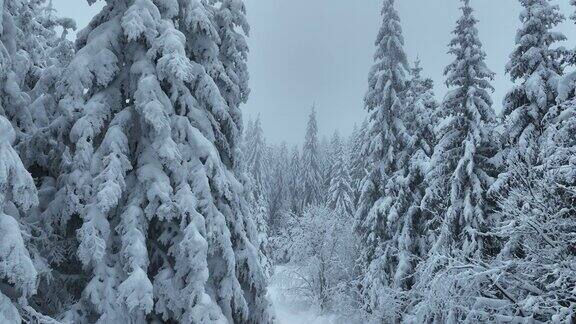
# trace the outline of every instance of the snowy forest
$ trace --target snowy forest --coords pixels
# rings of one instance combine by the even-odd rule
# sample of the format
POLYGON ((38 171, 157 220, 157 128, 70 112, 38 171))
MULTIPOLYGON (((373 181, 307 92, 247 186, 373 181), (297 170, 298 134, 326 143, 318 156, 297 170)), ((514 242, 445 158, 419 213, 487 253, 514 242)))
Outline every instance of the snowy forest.
POLYGON ((409 62, 396 0, 382 0, 380 27, 376 34, 374 62, 367 79, 362 122, 351 133, 337 132, 329 138, 320 136, 317 110, 311 106, 303 144, 276 144, 268 141, 259 115, 248 119, 242 111, 251 93, 248 63, 250 25, 244 0, 106 0, 85 28, 78 29, 73 17, 62 17, 49 0, 0 0, 0 285, 0 323, 247 323, 251 324, 372 323, 576 323, 576 48, 576 42, 557 30, 558 24, 571 19, 576 30, 576 0, 517 0, 522 8, 513 51, 505 68, 512 85, 501 104, 493 100, 495 74, 487 64, 472 0, 462 0, 447 50, 452 60, 443 73, 448 92, 439 94, 419 61, 409 62), (570 1, 574 12, 562 12, 556 1, 570 1))

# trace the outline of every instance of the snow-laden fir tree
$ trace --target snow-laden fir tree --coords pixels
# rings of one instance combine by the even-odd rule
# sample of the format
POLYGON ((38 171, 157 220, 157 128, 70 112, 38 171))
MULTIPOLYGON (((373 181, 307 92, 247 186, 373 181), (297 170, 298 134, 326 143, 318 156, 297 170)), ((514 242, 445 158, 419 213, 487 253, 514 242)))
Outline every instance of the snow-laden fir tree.
POLYGON ((268 180, 269 186, 269 192, 268 199, 270 232, 277 234, 284 225, 284 216, 289 211, 290 195, 288 183, 289 183, 289 154, 287 144, 284 142, 277 146, 271 147, 269 150, 272 162, 270 175, 268 180))
POLYGON ((249 34, 250 28, 246 16, 246 7, 242 1, 234 0, 211 0, 214 4, 214 12, 211 16, 219 36, 219 60, 222 64, 217 64, 214 69, 208 66, 207 70, 217 84, 228 107, 228 114, 227 119, 214 121, 214 129, 222 128, 225 141, 218 141, 222 159, 225 163, 232 164, 236 171, 239 167, 238 159, 240 146, 238 142, 239 135, 242 131, 242 115, 239 106, 247 101, 250 91, 248 83, 249 79, 247 60, 249 50, 245 35, 249 34))
POLYGON ((40 160, 45 147, 36 147, 36 152, 27 154, 26 150, 35 134, 39 132, 39 128, 46 126, 56 112, 53 92, 56 76, 61 70, 61 66, 67 63, 67 58, 70 54, 70 42, 62 38, 56 31, 56 27, 62 27, 65 33, 75 26, 71 20, 56 17, 48 1, 6 0, 0 6, 3 16, 0 28, 0 46, 2 50, 1 58, 2 88, 0 93, 3 104, 0 114, 5 115, 15 127, 18 145, 23 146, 20 150, 29 164, 45 162, 32 160, 36 159, 40 160))
POLYGON ((483 51, 476 27, 477 21, 470 6, 469 0, 463 0, 462 14, 454 31, 455 38, 451 41, 449 52, 455 56, 455 60, 446 69, 447 85, 450 89, 441 106, 443 121, 438 133, 438 143, 435 148, 430 175, 430 189, 428 194, 434 197, 442 197, 444 192, 448 194, 448 207, 444 216, 440 237, 435 248, 444 247, 449 254, 458 255, 460 250, 465 257, 481 258, 486 248, 484 240, 485 236, 488 203, 485 199, 485 191, 492 182, 491 173, 493 168, 490 164, 490 129, 496 118, 489 92, 494 90, 490 83, 494 75, 485 64, 486 55, 483 51))
POLYGON ((319 142, 318 139, 318 128, 315 108, 313 108, 309 116, 301 160, 302 175, 303 187, 301 205, 302 205, 301 210, 304 210, 308 207, 320 203, 324 194, 322 191, 323 185, 323 179, 321 167, 319 142))
MULTIPOLYGON (((521 25, 517 32, 516 39, 516 46, 505 69, 513 81, 519 83, 505 96, 504 105, 505 126, 509 148, 507 154, 512 157, 516 155, 520 158, 534 163, 539 150, 539 143, 540 137, 545 127, 543 121, 550 108, 556 104, 557 88, 563 72, 561 61, 563 50, 555 46, 558 42, 565 40, 565 36, 553 29, 565 19, 556 5, 552 5, 549 0, 520 0, 522 11, 520 15, 521 25)), ((495 191, 506 191, 507 171, 498 182, 495 191)))
MULTIPOLYGON (((520 17, 521 25, 517 32, 516 39, 516 46, 505 69, 513 81, 519 83, 505 96, 504 105, 505 129, 507 146, 505 152, 506 159, 534 165, 539 163, 538 158, 542 133, 546 127, 545 118, 550 108, 557 104, 556 97, 566 91, 565 82, 561 82, 564 71, 561 58, 567 53, 556 45, 567 38, 561 33, 554 30, 564 19, 558 6, 551 4, 549 0, 521 0, 522 10, 520 17)), ((509 182, 513 166, 506 166, 507 171, 502 174, 491 190, 495 196, 505 196, 510 186, 509 182)))
POLYGON ((264 269, 266 274, 270 273, 268 237, 270 230, 270 192, 272 188, 270 185, 270 174, 271 170, 270 165, 269 149, 265 141, 260 121, 260 116, 255 121, 249 120, 247 126, 244 138, 242 154, 245 159, 243 163, 246 170, 245 175, 247 176, 246 183, 248 202, 257 227, 258 235, 258 242, 260 261, 264 269))
MULTIPOLYGON (((269 322, 271 318, 265 296, 265 280, 258 256, 258 234, 247 204, 243 186, 236 178, 234 156, 239 139, 239 120, 230 104, 238 101, 237 94, 224 93, 221 81, 212 76, 224 77, 226 69, 221 55, 237 55, 231 52, 223 54, 221 35, 230 33, 222 28, 234 28, 236 23, 214 24, 224 6, 198 1, 185 2, 138 0, 125 1, 109 0, 104 8, 79 35, 77 43, 78 50, 64 77, 65 95, 59 104, 68 110, 81 108, 81 117, 75 123, 70 136, 74 148, 69 171, 60 191, 75 194, 60 208, 69 214, 80 214, 78 221, 62 220, 76 230, 79 243, 77 255, 88 276, 81 297, 66 316, 70 321, 139 322, 150 320, 176 321, 184 323, 240 322, 253 323, 269 322)), ((242 2, 236 1, 232 7, 243 8, 242 2)), ((227 51, 233 51, 235 46, 227 46, 227 51)))
POLYGON ((460 307, 470 307, 483 292, 467 290, 468 278, 459 277, 458 270, 444 271, 452 267, 475 262, 483 262, 489 255, 493 254, 490 218, 491 203, 486 197, 487 190, 493 181, 495 169, 490 160, 494 153, 491 141, 491 130, 496 119, 489 92, 494 90, 490 83, 494 75, 485 64, 486 55, 478 36, 477 23, 469 0, 462 0, 462 14, 453 33, 455 37, 450 43, 449 52, 456 58, 446 69, 447 85, 450 89, 442 104, 441 111, 442 121, 438 130, 438 143, 435 147, 427 182, 428 186, 423 204, 428 209, 438 213, 441 221, 436 240, 425 263, 420 269, 418 287, 423 299, 417 307, 416 312, 420 321, 453 321, 474 320, 473 316, 460 307), (439 304, 443 295, 450 295, 448 304, 439 304), (446 275, 453 277, 446 281, 446 275), (436 291, 441 285, 443 290, 436 291))
POLYGON ((404 291, 409 291, 414 283, 413 276, 418 261, 425 257, 426 252, 431 242, 426 239, 430 213, 420 207, 425 193, 425 177, 427 172, 435 141, 434 127, 437 104, 434 98, 432 81, 421 77, 422 68, 417 60, 411 71, 411 75, 405 95, 405 109, 401 117, 410 137, 403 149, 404 160, 398 162, 398 170, 392 174, 387 183, 387 191, 388 199, 385 207, 394 217, 388 219, 386 228, 389 236, 388 244, 393 252, 387 262, 387 276, 391 277, 390 286, 394 290, 401 302, 404 291))
POLYGON ((361 175, 360 177, 361 172, 359 170, 360 166, 356 166, 352 163, 361 155, 361 128, 355 123, 352 132, 347 140, 346 144, 350 153, 350 164, 351 170, 350 168, 351 179, 354 184, 354 180, 359 178, 360 180, 365 176, 361 175))
MULTIPOLYGON (((60 26, 64 33, 75 26, 71 20, 56 17, 48 1, 7 0, 0 3, 0 86, 0 117, 2 121, 0 162, 4 176, 0 188, 12 191, 1 193, 4 197, 0 213, 10 215, 3 218, 2 232, 5 239, 2 250, 5 254, 2 261, 7 267, 10 285, 2 287, 16 290, 6 296, 15 300, 17 295, 23 295, 18 302, 19 313, 24 321, 52 321, 43 314, 54 313, 61 301, 69 296, 57 289, 59 277, 52 267, 55 262, 60 262, 66 249, 59 245, 52 232, 50 221, 40 214, 50 197, 61 153, 57 148, 62 146, 49 130, 51 121, 60 117, 55 100, 55 85, 60 76, 63 65, 67 63, 71 50, 70 42, 61 37, 56 30, 60 26), (30 282, 25 284, 21 281, 16 282, 18 276, 25 276, 30 282), (40 185, 40 193, 36 189, 31 173, 40 185), (24 263, 17 265, 12 264, 17 259, 24 263), (25 238, 25 246, 21 238, 25 238), (9 269, 14 266, 22 267, 9 269)), ((1 321, 12 323, 9 316, 1 321)))
POLYGON ((354 208, 356 209, 361 192, 360 188, 362 181, 366 175, 366 160, 364 154, 367 150, 362 150, 366 142, 366 136, 368 129, 368 121, 364 120, 360 127, 355 127, 350 138, 350 168, 351 184, 354 194, 354 208))
MULTIPOLYGON (((576 200, 576 143, 573 135, 576 130, 576 112, 574 98, 574 87, 575 73, 570 73, 560 78, 557 90, 545 88, 557 104, 551 102, 548 109, 543 112, 541 123, 543 130, 535 140, 538 146, 536 154, 525 157, 521 152, 511 155, 507 175, 509 188, 499 201, 497 214, 501 220, 493 230, 503 238, 503 246, 498 256, 489 266, 498 278, 498 282, 507 295, 501 297, 503 306, 493 311, 512 317, 519 322, 528 318, 543 322, 572 322, 576 308, 576 302, 570 296, 574 294, 573 288, 576 284, 573 276, 576 254, 573 247, 576 243, 573 234, 576 229, 574 204, 576 200)), ((570 52, 570 62, 574 65, 574 54, 570 52)), ((558 76, 554 76, 555 83, 558 76)))
POLYGON ((332 166, 335 162, 332 152, 332 147, 331 143, 332 139, 326 136, 322 136, 319 142, 318 151, 319 149, 319 163, 322 176, 322 182, 320 186, 321 199, 319 200, 323 203, 326 203, 328 190, 330 186, 330 182, 332 177, 332 166))
MULTIPOLYGON (((573 298, 576 281, 573 275, 576 256, 574 248, 576 241, 573 234, 576 230, 575 216, 576 188, 576 145, 573 134, 576 129, 576 113, 574 100, 570 100, 556 107, 552 107, 548 114, 550 126, 543 132, 541 156, 543 164, 533 165, 519 159, 511 160, 510 182, 511 188, 505 197, 498 202, 498 215, 500 220, 491 231, 503 238, 503 247, 495 260, 488 265, 482 265, 476 272, 490 270, 494 279, 505 294, 498 294, 499 303, 492 302, 491 313, 498 313, 516 321, 535 320, 541 322, 571 323, 576 310, 576 302, 573 298)), ((489 318, 489 314, 483 318, 489 318)))
POLYGON ((270 161, 268 148, 261 125, 259 116, 253 123, 249 123, 249 128, 247 129, 245 141, 245 150, 244 154, 246 158, 245 162, 248 174, 250 178, 252 195, 258 200, 260 196, 264 199, 268 198, 270 188, 268 183, 270 170, 270 161))
POLYGON ((258 250, 259 261, 264 273, 267 278, 271 277, 272 271, 271 250, 269 242, 270 225, 269 218, 269 204, 267 198, 261 195, 256 197, 252 196, 249 200, 250 207, 250 211, 253 216, 257 232, 257 241, 253 244, 257 246, 258 250))
POLYGON ((402 125, 404 133, 401 139, 395 143, 396 157, 393 167, 389 169, 385 186, 385 195, 379 206, 381 212, 386 216, 382 234, 380 238, 380 249, 385 252, 378 256, 379 265, 384 284, 380 289, 384 290, 385 294, 374 294, 379 303, 390 305, 384 317, 392 316, 398 319, 405 312, 406 302, 406 292, 410 290, 414 282, 413 277, 417 262, 423 258, 430 242, 425 239, 429 213, 421 209, 420 204, 423 198, 425 185, 424 180, 435 139, 433 129, 437 105, 434 99, 431 80, 426 80, 421 77, 421 69, 417 61, 415 67, 411 69, 411 78, 407 83, 407 88, 403 94, 404 108, 398 115, 396 125, 402 125))
POLYGON ((331 168, 331 177, 330 186, 328 192, 328 196, 327 203, 330 208, 345 217, 352 217, 354 212, 354 193, 351 186, 351 178, 349 172, 349 154, 346 145, 340 139, 339 133, 335 133, 332 139, 331 144, 334 163, 331 168))
MULTIPOLYGON (((329 188, 334 172, 334 168, 337 162, 337 154, 343 144, 341 137, 338 131, 335 131, 330 138, 328 143, 323 143, 322 148, 322 154, 323 165, 322 167, 324 171, 324 179, 326 183, 324 187, 329 188)), ((325 137, 323 137, 323 142, 324 142, 325 137)))
POLYGON ((576 208, 576 143, 574 137, 576 129, 576 104, 573 97, 567 98, 561 96, 556 99, 561 103, 550 108, 544 120, 546 127, 540 139, 541 146, 538 158, 540 163, 534 164, 520 158, 511 159, 509 174, 510 189, 498 203, 497 214, 500 220, 492 231, 503 238, 503 247, 495 260, 489 266, 505 295, 500 297, 500 306, 491 312, 507 315, 517 321, 523 321, 529 318, 542 322, 571 322, 576 311, 576 302, 573 298, 576 281, 573 276, 576 259, 576 240, 573 234, 576 230, 576 208))
POLYGON ((294 217, 303 215, 302 205, 303 189, 300 148, 296 145, 292 147, 290 152, 283 142, 280 148, 274 155, 273 171, 270 175, 271 191, 270 200, 277 206, 274 211, 271 209, 271 214, 270 243, 271 256, 277 264, 288 262, 289 252, 289 246, 292 240, 290 233, 291 222, 294 217), (284 188, 278 187, 283 183, 284 188))
POLYGON ((19 323, 23 320, 20 313, 22 308, 29 308, 28 299, 36 293, 38 274, 25 243, 20 222, 25 221, 31 208, 38 205, 37 193, 34 181, 22 163, 19 156, 12 146, 16 139, 16 133, 11 124, 5 117, 0 116, 0 172, 0 276, 3 286, 0 292, 0 321, 7 323, 19 323))
POLYGON ((365 98, 365 104, 369 114, 369 129, 367 135, 366 153, 368 173, 362 183, 362 191, 356 215, 356 227, 361 238, 362 250, 361 254, 362 266, 365 270, 362 284, 365 297, 365 309, 378 319, 396 319, 399 315, 393 296, 387 292, 391 278, 387 275, 390 264, 388 260, 394 252, 388 242, 390 235, 387 224, 398 221, 397 214, 389 205, 390 199, 387 182, 397 169, 398 161, 402 164, 407 160, 404 149, 409 138, 401 118, 404 108, 403 98, 406 85, 406 75, 408 68, 407 58, 403 48, 404 43, 399 15, 395 8, 395 0, 384 0, 382 12, 382 23, 376 42, 375 63, 369 74, 369 89, 365 98))
POLYGON ((433 155, 433 150, 436 143, 435 132, 434 128, 437 120, 438 109, 439 105, 437 101, 433 90, 434 86, 432 79, 422 77, 423 70, 419 59, 414 62, 410 72, 410 78, 406 92, 406 111, 403 118, 413 137, 413 148, 429 156, 433 155))
MULTIPOLYGON (((558 85, 558 96, 555 101, 560 104, 575 95, 574 91, 576 90, 576 72, 574 71, 568 72, 564 75, 563 75, 558 85)), ((576 48, 571 49, 564 52, 566 60, 570 66, 574 66, 576 63, 576 48)), ((569 18, 576 24, 576 10, 569 18)), ((570 4, 576 8, 576 0, 571 0, 570 4)))
POLYGON ((328 191, 330 187, 331 181, 333 177, 333 168, 336 163, 335 147, 340 145, 341 140, 337 130, 329 137, 323 135, 319 145, 320 151, 320 162, 322 173, 323 181, 321 190, 323 202, 327 202, 328 198, 328 191), (335 145, 335 142, 338 142, 338 145, 335 145))
POLYGON ((21 16, 22 13, 31 15, 30 9, 26 1, 22 0, 10 0, 0 3, 0 7, 2 10, 2 18, 0 21, 0 66, 1 80, 0 97, 2 101, 1 106, 0 114, 6 117, 15 127, 19 139, 23 133, 31 133, 35 130, 34 119, 30 110, 31 97, 26 93, 26 79, 29 75, 29 71, 32 64, 30 52, 30 48, 26 48, 31 39, 30 35, 24 34, 23 28, 26 25, 21 16))
POLYGON ((289 160, 288 171, 287 188, 289 192, 289 208, 290 212, 294 214, 298 214, 302 212, 303 183, 301 178, 302 174, 302 162, 300 150, 298 146, 294 146, 291 150, 289 160))

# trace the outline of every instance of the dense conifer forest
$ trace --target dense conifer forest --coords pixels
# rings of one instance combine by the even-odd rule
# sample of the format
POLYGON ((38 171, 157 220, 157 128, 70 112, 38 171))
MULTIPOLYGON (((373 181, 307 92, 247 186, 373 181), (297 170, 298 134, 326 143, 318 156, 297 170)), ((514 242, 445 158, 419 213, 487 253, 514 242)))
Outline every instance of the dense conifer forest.
POLYGON ((504 71, 513 82, 502 103, 493 100, 495 74, 488 65, 472 0, 463 0, 447 50, 453 61, 444 70, 447 93, 438 93, 419 61, 409 61, 396 0, 382 0, 381 26, 376 35, 374 61, 369 72, 362 119, 351 134, 336 131, 330 138, 322 137, 316 109, 311 106, 303 143, 296 145, 268 141, 260 117, 245 118, 242 110, 250 95, 248 59, 250 26, 243 0, 107 0, 85 28, 78 29, 73 18, 62 17, 49 0, 0 0, 0 273, 0 323, 537 323, 576 323, 576 49, 576 40, 565 37, 556 27, 566 19, 576 20, 576 0, 570 0, 574 13, 561 11, 555 0, 518 0, 522 8, 514 47, 504 71))

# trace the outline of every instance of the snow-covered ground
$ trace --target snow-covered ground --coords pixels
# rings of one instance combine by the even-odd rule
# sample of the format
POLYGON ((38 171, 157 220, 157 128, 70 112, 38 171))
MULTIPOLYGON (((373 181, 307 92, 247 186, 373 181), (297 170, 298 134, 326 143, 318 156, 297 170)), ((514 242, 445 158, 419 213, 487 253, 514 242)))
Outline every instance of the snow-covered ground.
POLYGON ((303 296, 293 289, 299 286, 298 279, 291 275, 293 269, 281 266, 275 268, 268 291, 269 298, 273 302, 278 324, 337 324, 336 317, 332 315, 320 315, 318 311, 313 307, 311 302, 304 296, 303 296))

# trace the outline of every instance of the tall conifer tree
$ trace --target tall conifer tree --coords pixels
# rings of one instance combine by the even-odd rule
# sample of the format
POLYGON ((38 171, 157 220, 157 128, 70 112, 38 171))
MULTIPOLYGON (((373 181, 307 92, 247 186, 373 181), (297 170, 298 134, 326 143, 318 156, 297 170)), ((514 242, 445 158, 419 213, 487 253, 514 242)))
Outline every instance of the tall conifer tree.
POLYGON ((318 127, 315 108, 313 108, 309 116, 304 144, 301 158, 302 166, 303 187, 302 208, 304 210, 311 205, 315 205, 321 202, 323 194, 321 191, 322 189, 323 180, 320 160, 320 156, 318 136, 318 127))
POLYGON ((332 152, 334 162, 331 168, 331 175, 330 186, 328 192, 328 206, 344 217, 352 217, 354 212, 354 194, 351 185, 351 178, 349 172, 349 156, 347 147, 340 139, 339 133, 335 133, 331 142, 332 152))
POLYGON ((64 185, 77 194, 79 200, 66 208, 80 216, 77 234, 79 244, 77 256, 89 275, 82 297, 68 314, 70 321, 123 321, 170 320, 185 323, 237 322, 264 323, 271 321, 265 289, 265 279, 258 258, 258 233, 246 201, 243 187, 236 177, 235 150, 239 143, 240 116, 234 105, 241 102, 240 92, 227 92, 233 84, 243 84, 245 80, 220 80, 234 71, 226 69, 230 55, 242 60, 242 49, 220 37, 237 31, 226 10, 244 10, 240 0, 231 8, 198 1, 157 3, 150 0, 110 1, 79 36, 77 52, 64 77, 63 86, 66 94, 60 105, 81 107, 82 111, 71 132, 74 148, 71 171, 64 185))
POLYGON ((366 310, 381 319, 398 317, 395 305, 389 304, 385 290, 390 280, 385 269, 390 266, 386 261, 393 252, 386 242, 389 238, 386 228, 387 221, 395 215, 385 208, 388 198, 386 185, 390 177, 396 170, 397 163, 405 158, 402 153, 408 139, 401 117, 404 109, 403 94, 406 88, 406 76, 408 69, 407 58, 403 48, 404 42, 400 20, 394 0, 383 0, 382 23, 376 42, 375 62, 369 74, 369 89, 365 98, 365 105, 369 115, 369 129, 367 135, 366 155, 368 159, 368 173, 362 182, 362 191, 356 216, 356 226, 362 240, 362 264, 364 268, 363 289, 366 310))
POLYGON ((451 42, 449 52, 455 56, 455 60, 444 70, 447 77, 446 84, 451 88, 442 105, 442 114, 446 120, 439 133, 438 144, 435 149, 430 176, 430 194, 440 196, 439 190, 447 194, 447 208, 443 217, 443 223, 438 245, 458 254, 461 250, 464 256, 481 259, 485 249, 484 239, 486 230, 489 204, 486 200, 486 190, 492 184, 493 168, 490 164, 490 129, 496 120, 489 92, 494 90, 490 83, 494 75, 485 64, 486 55, 483 50, 476 27, 477 21, 473 14, 469 0, 463 0, 462 14, 454 31, 455 38, 451 42))

